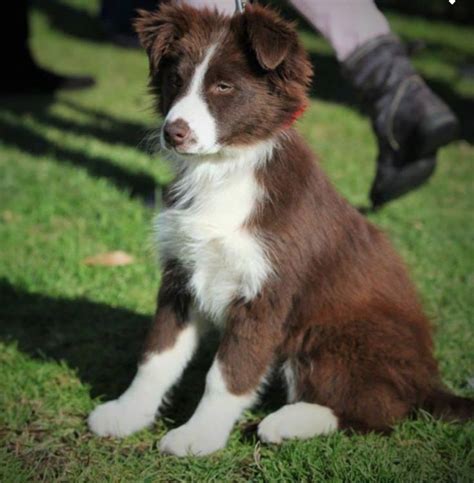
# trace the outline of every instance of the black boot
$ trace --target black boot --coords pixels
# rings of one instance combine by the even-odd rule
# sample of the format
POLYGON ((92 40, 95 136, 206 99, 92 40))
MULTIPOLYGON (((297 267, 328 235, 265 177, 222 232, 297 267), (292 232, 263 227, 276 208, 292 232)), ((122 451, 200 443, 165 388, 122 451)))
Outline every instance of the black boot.
POLYGON ((434 171, 436 162, 436 150, 457 138, 458 122, 454 114, 444 102, 433 93, 413 68, 400 41, 393 35, 379 36, 357 49, 343 64, 344 73, 361 94, 364 106, 368 109, 378 141, 379 153, 377 160, 377 172, 371 189, 370 198, 375 208, 412 190, 424 183, 434 171))

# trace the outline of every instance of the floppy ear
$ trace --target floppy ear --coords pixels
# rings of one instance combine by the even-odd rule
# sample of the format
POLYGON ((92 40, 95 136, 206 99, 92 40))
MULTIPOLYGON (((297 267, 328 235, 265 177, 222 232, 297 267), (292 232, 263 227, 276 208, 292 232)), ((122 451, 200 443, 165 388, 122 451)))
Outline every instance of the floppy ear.
POLYGON ((246 28, 251 47, 255 53, 258 61, 261 67, 266 70, 275 70, 284 60, 288 55, 292 46, 297 43, 297 35, 292 25, 288 22, 282 19, 278 14, 271 10, 258 5, 247 5, 244 15, 246 22, 246 28))
POLYGON ((142 45, 145 49, 148 55, 150 62, 150 67, 154 70, 158 69, 159 64, 163 56, 168 52, 169 48, 173 42, 182 36, 189 27, 187 19, 182 9, 171 4, 164 3, 158 10, 151 12, 143 10, 138 10, 138 15, 133 24, 142 45))

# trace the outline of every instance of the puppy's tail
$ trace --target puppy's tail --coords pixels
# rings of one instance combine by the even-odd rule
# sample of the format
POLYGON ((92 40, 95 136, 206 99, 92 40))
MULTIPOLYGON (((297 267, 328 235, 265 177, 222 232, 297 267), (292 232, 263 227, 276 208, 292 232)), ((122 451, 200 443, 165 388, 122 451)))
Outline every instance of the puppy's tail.
POLYGON ((433 390, 429 397, 425 401, 421 408, 432 414, 435 418, 453 422, 464 422, 474 419, 474 399, 454 395, 447 390, 438 388, 433 390))

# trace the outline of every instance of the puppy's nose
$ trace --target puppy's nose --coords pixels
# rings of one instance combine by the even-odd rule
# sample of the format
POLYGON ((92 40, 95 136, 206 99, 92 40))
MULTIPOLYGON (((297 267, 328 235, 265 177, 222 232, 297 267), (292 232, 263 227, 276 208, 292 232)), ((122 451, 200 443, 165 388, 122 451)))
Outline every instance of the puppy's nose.
POLYGON ((187 122, 180 118, 170 123, 166 123, 164 127, 164 136, 165 140, 169 145, 173 147, 177 147, 183 145, 190 139, 191 135, 191 130, 187 122))

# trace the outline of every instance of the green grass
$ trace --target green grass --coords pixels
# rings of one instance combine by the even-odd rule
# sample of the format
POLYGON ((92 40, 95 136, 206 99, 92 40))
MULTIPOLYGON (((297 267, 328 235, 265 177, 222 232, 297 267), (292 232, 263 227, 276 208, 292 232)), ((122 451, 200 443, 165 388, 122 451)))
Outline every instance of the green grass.
MULTIPOLYGON (((78 93, 62 93, 53 98, 12 99, 0 102, 0 294, 0 481, 261 481, 472 481, 474 477, 474 425, 457 426, 436 422, 425 415, 399 425, 392 436, 351 437, 343 434, 275 447, 262 446, 244 429, 264 414, 262 408, 248 413, 232 434, 228 447, 211 457, 180 459, 159 456, 157 443, 166 430, 187 418, 202 389, 201 379, 211 355, 205 350, 177 392, 172 408, 153 428, 121 441, 97 439, 88 432, 85 421, 88 412, 101 400, 117 396, 133 375, 135 360, 152 310, 161 276, 150 247, 151 196, 172 178, 169 168, 160 158, 149 156, 140 141, 157 123, 145 91, 147 68, 144 53, 113 47, 102 39, 94 15, 98 4, 81 0, 65 2, 39 1, 33 17, 33 49, 42 63, 63 72, 93 73, 99 83, 96 88, 78 93), (80 262, 89 255, 120 248, 134 255, 137 263, 124 267, 87 267, 80 262)), ((391 22, 404 39, 424 38, 428 46, 414 61, 430 83, 452 104, 463 121, 463 139, 440 152, 438 173, 428 185, 370 217, 387 231, 409 265, 436 329, 436 351, 445 381, 460 394, 473 394, 466 381, 474 373, 474 266, 473 241, 474 81, 460 77, 458 67, 474 59, 474 36, 471 28, 392 15, 391 22)), ((339 190, 354 204, 364 204, 374 168, 375 143, 367 120, 354 109, 354 96, 342 79, 325 43, 305 28, 302 37, 314 60, 316 73, 311 106, 299 126, 339 190)))

